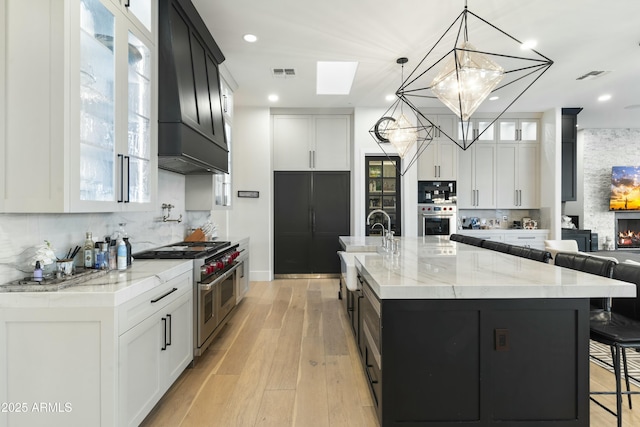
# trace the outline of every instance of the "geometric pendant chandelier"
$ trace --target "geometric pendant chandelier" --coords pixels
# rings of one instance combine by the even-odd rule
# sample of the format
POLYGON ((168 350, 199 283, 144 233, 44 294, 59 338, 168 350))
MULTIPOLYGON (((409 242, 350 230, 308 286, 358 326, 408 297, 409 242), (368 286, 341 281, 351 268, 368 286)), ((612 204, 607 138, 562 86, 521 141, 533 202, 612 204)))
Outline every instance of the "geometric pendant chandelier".
POLYGON ((454 135, 443 134, 465 151, 499 118, 517 101, 528 88, 543 75, 554 62, 533 49, 524 49, 520 41, 468 10, 466 3, 464 9, 404 81, 396 93, 400 100, 429 125, 436 126, 422 111, 420 107, 446 106, 458 117, 460 124, 454 135), (490 116, 490 126, 474 132, 472 125, 472 116, 483 105, 483 114, 490 116), (485 102, 490 97, 496 101, 485 102))
MULTIPOLYGON (((434 131, 433 125, 423 118, 415 115, 412 109, 408 108, 404 111, 404 104, 399 98, 391 105, 369 131, 370 134, 388 158, 395 154, 401 158, 401 162, 395 162, 396 168, 402 177, 411 167, 433 139, 434 131), (395 152, 390 151, 391 147, 395 148, 395 152)), ((408 58, 398 58, 396 62, 404 66, 408 58)))

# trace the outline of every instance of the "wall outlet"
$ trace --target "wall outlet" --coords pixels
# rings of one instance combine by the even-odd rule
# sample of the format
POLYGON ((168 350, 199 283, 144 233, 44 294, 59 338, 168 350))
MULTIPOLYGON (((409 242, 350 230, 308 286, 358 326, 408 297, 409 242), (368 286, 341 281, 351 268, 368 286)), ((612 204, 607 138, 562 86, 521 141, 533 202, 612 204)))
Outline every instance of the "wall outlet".
POLYGON ((505 215, 503 215, 502 218, 503 221, 507 221, 508 219, 509 218, 505 215))

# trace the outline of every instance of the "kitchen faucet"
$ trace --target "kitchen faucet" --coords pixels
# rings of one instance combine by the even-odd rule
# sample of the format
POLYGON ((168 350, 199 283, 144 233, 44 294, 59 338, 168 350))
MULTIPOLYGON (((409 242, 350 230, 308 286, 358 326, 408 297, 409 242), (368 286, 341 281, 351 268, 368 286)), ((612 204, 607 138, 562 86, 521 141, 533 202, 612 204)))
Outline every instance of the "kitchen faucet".
POLYGON ((368 214, 367 219, 367 225, 370 225, 370 220, 373 214, 377 213, 381 213, 385 216, 387 220, 388 227, 385 231, 383 223, 382 225, 383 227, 383 246, 386 250, 387 248, 387 240, 390 238, 391 234, 391 224, 389 215, 383 210, 379 209, 375 209, 368 214))
POLYGON ((380 226, 382 229, 381 238, 382 236, 382 246, 385 246, 385 241, 386 243, 385 236, 385 229, 383 224, 378 222, 376 222, 371 226, 371 230, 373 230, 375 226, 380 226))

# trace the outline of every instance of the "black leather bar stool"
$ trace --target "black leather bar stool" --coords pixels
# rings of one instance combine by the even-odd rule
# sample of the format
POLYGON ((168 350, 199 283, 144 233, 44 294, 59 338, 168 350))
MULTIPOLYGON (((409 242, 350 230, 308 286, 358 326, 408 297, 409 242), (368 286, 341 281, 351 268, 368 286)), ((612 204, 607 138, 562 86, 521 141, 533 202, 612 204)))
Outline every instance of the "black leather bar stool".
POLYGON ((514 245, 509 245, 509 254, 516 256, 530 259, 546 263, 548 263, 552 256, 550 252, 543 250, 514 245))
POLYGON ((472 245, 480 247, 482 246, 482 242, 484 242, 484 239, 472 236, 467 236, 463 235, 462 238, 461 242, 463 243, 472 245))
POLYGON ((481 247, 504 253, 509 253, 509 248, 511 245, 506 243, 497 241, 489 240, 483 240, 485 241, 481 242, 481 247))
MULTIPOLYGON (((591 400, 618 418, 618 427, 622 426, 622 396, 627 395, 630 410, 632 407, 631 394, 640 394, 640 392, 630 390, 626 353, 626 348, 640 349, 640 299, 637 295, 636 298, 617 298, 612 301, 611 311, 599 310, 592 310, 590 318, 590 339, 610 346, 612 354, 613 366, 616 383, 616 391, 609 391, 591 392, 592 395, 611 394, 616 394, 616 412, 608 408, 591 396, 591 400), (626 391, 622 391, 620 365, 621 354, 626 391)), ((612 278, 640 285, 640 266, 625 264, 618 264, 613 269, 612 278)))

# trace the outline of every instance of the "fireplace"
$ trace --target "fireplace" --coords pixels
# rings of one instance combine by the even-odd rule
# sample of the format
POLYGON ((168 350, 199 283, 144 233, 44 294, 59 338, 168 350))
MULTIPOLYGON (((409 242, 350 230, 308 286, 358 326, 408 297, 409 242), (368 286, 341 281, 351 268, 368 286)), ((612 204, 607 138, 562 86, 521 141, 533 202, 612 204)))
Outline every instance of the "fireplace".
POLYGON ((615 212, 615 243, 616 249, 640 249, 640 212, 615 212))

